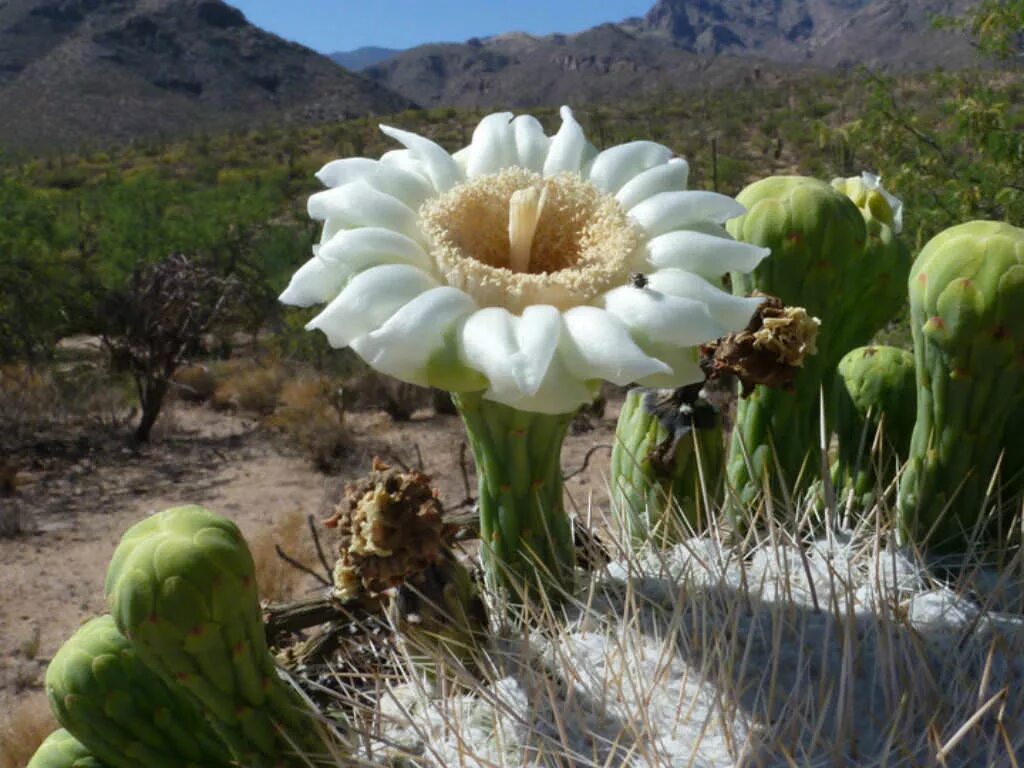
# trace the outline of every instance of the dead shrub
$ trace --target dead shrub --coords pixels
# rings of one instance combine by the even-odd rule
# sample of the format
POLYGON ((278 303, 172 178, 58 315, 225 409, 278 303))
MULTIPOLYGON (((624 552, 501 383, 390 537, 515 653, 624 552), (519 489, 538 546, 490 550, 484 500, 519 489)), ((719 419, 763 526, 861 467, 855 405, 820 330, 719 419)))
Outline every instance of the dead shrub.
POLYGON ((11 707, 6 713, 0 714, 0 768, 22 768, 27 764, 38 747, 47 736, 59 727, 51 712, 44 693, 37 693, 22 699, 11 707))

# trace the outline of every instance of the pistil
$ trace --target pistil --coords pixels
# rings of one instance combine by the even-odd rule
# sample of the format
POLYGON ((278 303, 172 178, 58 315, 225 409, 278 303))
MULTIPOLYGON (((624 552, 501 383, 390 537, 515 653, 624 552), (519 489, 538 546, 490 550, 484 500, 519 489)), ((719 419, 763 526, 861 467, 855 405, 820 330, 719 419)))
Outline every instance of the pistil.
POLYGON ((513 192, 509 204, 509 239, 510 251, 509 266, 512 272, 523 273, 529 272, 533 242, 539 220, 543 210, 547 195, 547 189, 540 190, 533 186, 513 192))

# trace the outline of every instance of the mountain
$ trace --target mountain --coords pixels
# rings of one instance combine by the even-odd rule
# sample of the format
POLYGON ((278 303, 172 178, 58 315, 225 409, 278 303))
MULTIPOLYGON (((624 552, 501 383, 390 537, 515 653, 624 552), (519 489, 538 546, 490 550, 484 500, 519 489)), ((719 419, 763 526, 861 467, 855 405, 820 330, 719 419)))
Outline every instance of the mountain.
POLYGON ((311 50, 256 28, 237 10, 219 0, 0 0, 0 139, 0 146, 23 150, 73 148, 81 144, 116 143, 147 136, 167 137, 271 121, 323 121, 373 113, 387 113, 407 108, 411 103, 379 84, 349 72, 311 50))
POLYGON ((962 34, 934 29, 930 20, 934 14, 958 15, 971 6, 971 0, 659 0, 644 17, 603 25, 577 34, 537 37, 515 33, 456 44, 431 44, 407 50, 364 70, 368 77, 424 106, 488 107, 498 105, 521 107, 620 100, 642 92, 669 89, 684 90, 729 83, 732 78, 800 67, 836 69, 861 65, 891 71, 961 67, 978 62, 976 53, 962 34))
POLYGON ((337 64, 351 71, 357 71, 379 63, 401 52, 401 49, 395 49, 371 46, 366 46, 350 51, 332 53, 327 56, 337 64))

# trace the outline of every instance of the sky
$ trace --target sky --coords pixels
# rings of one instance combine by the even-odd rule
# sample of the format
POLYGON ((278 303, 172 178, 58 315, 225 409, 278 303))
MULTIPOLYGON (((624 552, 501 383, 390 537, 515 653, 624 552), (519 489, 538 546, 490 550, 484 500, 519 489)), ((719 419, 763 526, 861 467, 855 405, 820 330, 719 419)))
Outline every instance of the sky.
POLYGON ((428 0, 226 0, 242 11, 251 22, 284 38, 298 42, 323 53, 352 50, 364 46, 406 48, 429 42, 463 41, 509 31, 523 31, 534 34, 573 33, 605 22, 643 15, 654 4, 654 0, 428 0))

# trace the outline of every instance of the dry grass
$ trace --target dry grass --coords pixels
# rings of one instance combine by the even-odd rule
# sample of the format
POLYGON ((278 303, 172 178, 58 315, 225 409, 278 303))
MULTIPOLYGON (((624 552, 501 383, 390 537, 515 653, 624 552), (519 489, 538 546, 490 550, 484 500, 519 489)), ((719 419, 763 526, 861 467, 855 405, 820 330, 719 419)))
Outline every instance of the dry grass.
POLYGON ((246 359, 234 359, 211 366, 211 371, 217 382, 211 398, 212 405, 219 410, 238 410, 260 415, 270 415, 277 406, 281 389, 288 376, 288 372, 282 364, 271 360, 261 361, 246 359))
POLYGON ((313 540, 303 511, 297 509, 280 517, 273 526, 253 537, 249 542, 255 565, 257 582, 260 599, 271 602, 284 602, 302 596, 313 581, 311 577, 287 562, 277 552, 277 547, 290 557, 321 573, 324 569, 318 563, 313 540))
POLYGON ((24 768, 42 741, 58 727, 43 693, 39 693, 22 699, 7 712, 0 715, 0 768, 24 768))

